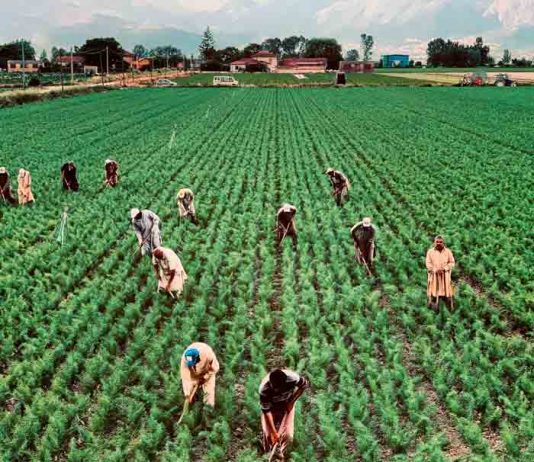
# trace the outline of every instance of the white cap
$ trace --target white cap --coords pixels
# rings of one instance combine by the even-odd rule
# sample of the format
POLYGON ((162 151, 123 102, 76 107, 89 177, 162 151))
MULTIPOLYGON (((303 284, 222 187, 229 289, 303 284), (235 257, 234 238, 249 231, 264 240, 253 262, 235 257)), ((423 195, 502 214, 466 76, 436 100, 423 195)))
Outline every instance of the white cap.
POLYGON ((113 161, 114 160, 108 159, 106 159, 105 164, 112 163, 113 161))
POLYGON ((132 208, 130 212, 130 215, 133 220, 140 212, 141 211, 137 208, 132 208))
POLYGON ((371 218, 369 217, 364 217, 362 221, 362 225, 365 227, 367 227, 371 226, 371 218))
POLYGON ((4 168, 6 167, 0 167, 0 173, 7 173, 6 169, 4 168))

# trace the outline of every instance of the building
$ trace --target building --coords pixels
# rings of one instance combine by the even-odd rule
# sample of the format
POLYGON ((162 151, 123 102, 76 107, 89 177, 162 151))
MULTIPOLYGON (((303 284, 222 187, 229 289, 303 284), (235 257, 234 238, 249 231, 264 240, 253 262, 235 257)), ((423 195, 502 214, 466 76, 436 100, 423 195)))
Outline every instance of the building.
POLYGON ((252 67, 257 68, 264 67, 267 65, 253 58, 243 58, 238 60, 231 62, 230 67, 230 72, 245 72, 247 69, 247 67, 252 67))
POLYGON ((146 57, 138 57, 132 53, 128 52, 124 52, 124 56, 123 59, 126 64, 130 67, 134 69, 134 70, 143 71, 150 69, 152 66, 153 59, 146 57))
POLYGON ((7 60, 7 71, 10 73, 19 73, 23 72, 30 73, 35 73, 39 72, 40 65, 39 61, 31 60, 25 60, 23 68, 23 61, 19 60, 7 60))
POLYGON ((403 67, 409 67, 409 55, 397 54, 393 54, 391 55, 382 55, 381 61, 384 68, 403 67))
POLYGON ((286 73, 317 73, 326 71, 327 63, 327 58, 286 58, 279 61, 276 55, 267 51, 260 51, 249 58, 245 58, 235 61, 230 64, 230 72, 241 72, 251 68, 258 69, 265 68, 267 72, 286 73))
POLYGON ((368 73, 373 72, 375 67, 373 62, 368 62, 346 61, 340 61, 339 66, 339 71, 347 73, 368 73))
POLYGON ((276 72, 278 64, 278 59, 276 55, 268 51, 261 51, 249 57, 244 58, 231 62, 230 67, 230 72, 242 72, 248 69, 252 68, 255 70, 261 70, 269 72, 276 72))
POLYGON ((261 51, 251 56, 252 58, 266 65, 269 72, 275 72, 278 65, 278 59, 275 54, 268 51, 261 51))
POLYGON ((62 67, 70 69, 71 63, 71 59, 72 61, 73 67, 75 71, 82 72, 85 61, 84 57, 73 55, 71 58, 71 55, 65 55, 63 56, 58 56, 56 59, 56 63, 62 67))
POLYGON ((277 68, 276 73, 296 73, 300 74, 305 73, 319 73, 326 72, 327 64, 327 58, 287 58, 280 61, 277 68))

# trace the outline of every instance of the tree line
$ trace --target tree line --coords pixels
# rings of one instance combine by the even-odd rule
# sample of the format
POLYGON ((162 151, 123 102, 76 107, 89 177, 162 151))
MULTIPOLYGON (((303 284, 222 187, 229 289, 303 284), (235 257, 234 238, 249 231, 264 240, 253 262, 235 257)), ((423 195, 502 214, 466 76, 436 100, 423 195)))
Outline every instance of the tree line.
MULTIPOLYGON (((260 43, 252 42, 240 49, 232 46, 217 49, 214 35, 208 27, 204 33, 198 49, 204 70, 226 70, 231 62, 252 56, 260 51, 269 51, 281 59, 295 57, 323 57, 327 59, 327 68, 337 69, 341 60, 354 61, 362 60, 367 62, 372 60, 374 41, 373 36, 363 33, 360 37, 360 49, 351 48, 343 56, 341 45, 333 38, 307 38, 301 35, 293 35, 282 39, 277 37, 267 38, 260 43)), ((456 41, 437 38, 430 41, 427 46, 427 66, 464 67, 489 66, 497 65, 501 66, 532 67, 533 61, 525 58, 514 58, 508 49, 504 50, 502 58, 497 62, 490 54, 490 47, 484 42, 482 37, 477 37, 474 43, 470 45, 462 44, 456 41)), ((109 63, 110 71, 120 72, 129 69, 129 65, 123 60, 127 52, 115 38, 89 38, 82 46, 73 46, 72 54, 83 57, 86 65, 96 66, 104 71, 109 63)), ((164 45, 150 48, 138 43, 131 52, 138 58, 150 58, 153 68, 175 67, 183 62, 186 69, 190 67, 194 57, 184 55, 180 49, 172 45, 164 45)), ((24 49, 24 60, 36 60, 36 52, 30 41, 22 39, 0 45, 0 68, 7 69, 7 60, 21 60, 24 49)), ((61 67, 58 62, 58 57, 70 55, 71 50, 53 46, 49 57, 44 49, 39 56, 43 71, 59 71, 61 67)))
MULTIPOLYGON (((198 50, 205 70, 220 70, 234 61, 245 58, 249 58, 260 51, 267 51, 274 54, 280 59, 297 57, 308 58, 327 58, 327 68, 337 69, 341 60, 359 60, 359 52, 355 49, 348 50, 344 58, 342 54, 342 46, 333 38, 309 38, 295 35, 284 38, 274 37, 268 38, 259 43, 250 43, 241 49, 232 46, 217 49, 213 33, 208 26, 204 33, 198 50)), ((368 62, 371 58, 374 40, 371 35, 361 34, 362 55, 364 60, 368 62)))

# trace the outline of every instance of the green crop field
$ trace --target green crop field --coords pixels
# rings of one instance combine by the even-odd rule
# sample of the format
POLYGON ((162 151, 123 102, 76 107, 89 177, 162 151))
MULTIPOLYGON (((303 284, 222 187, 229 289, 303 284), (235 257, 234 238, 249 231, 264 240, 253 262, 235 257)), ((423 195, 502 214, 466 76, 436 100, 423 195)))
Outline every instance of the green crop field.
MULTIPOLYGON (((275 87, 284 86, 298 86, 302 87, 315 86, 331 86, 335 85, 336 73, 318 73, 304 74, 306 79, 299 79, 293 74, 259 73, 198 73, 187 77, 183 77, 175 79, 176 84, 183 87, 210 86, 213 84, 213 77, 217 75, 231 75, 238 81, 241 86, 275 87)), ((384 74, 368 74, 346 73, 347 86, 361 86, 372 87, 395 86, 428 86, 433 84, 433 82, 423 80, 392 76, 384 74)))
POLYGON ((15 176, 20 166, 31 170, 36 203, 32 208, 9 208, 0 203, 0 454, 3 461, 268 461, 260 454, 258 384, 268 370, 285 365, 307 375, 312 387, 297 404, 296 433, 290 461, 532 461, 534 457, 533 302, 534 92, 531 88, 196 89, 127 89, 0 110, 1 163, 15 176), (136 241, 129 223, 130 207, 150 208, 162 218, 163 243, 178 251, 189 278, 178 302, 158 292, 149 259, 134 255, 136 241), (184 403, 178 369, 184 348, 197 339, 211 344, 221 362, 214 415, 206 420, 201 404, 196 402, 180 426, 176 425, 184 403), (452 275, 457 292, 454 310, 427 308, 425 254, 437 233, 443 234, 458 263, 452 275), (371 278, 356 264, 349 229, 363 216, 370 215, 378 229, 376 277, 371 278), (297 206, 298 246, 275 246, 274 215, 284 201, 297 206), (342 170, 353 183, 349 201, 341 208, 335 207, 324 171, 329 166, 342 170), (196 192, 199 226, 179 221, 175 198, 178 189, 185 186, 196 192), (80 193, 63 193, 58 170, 67 159, 78 164, 80 193), (106 157, 120 161, 121 183, 113 190, 103 188, 103 165, 106 157), (69 217, 65 243, 61 247, 53 236, 65 206, 69 217))

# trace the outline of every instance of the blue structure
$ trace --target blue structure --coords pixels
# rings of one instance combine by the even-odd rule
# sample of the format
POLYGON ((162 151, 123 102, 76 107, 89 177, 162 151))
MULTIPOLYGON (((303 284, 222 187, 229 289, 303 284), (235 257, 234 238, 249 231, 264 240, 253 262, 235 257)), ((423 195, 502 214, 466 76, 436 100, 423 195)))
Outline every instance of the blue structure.
POLYGON ((382 63, 383 67, 387 68, 400 67, 409 67, 409 55, 397 54, 393 54, 391 55, 382 55, 382 63))

